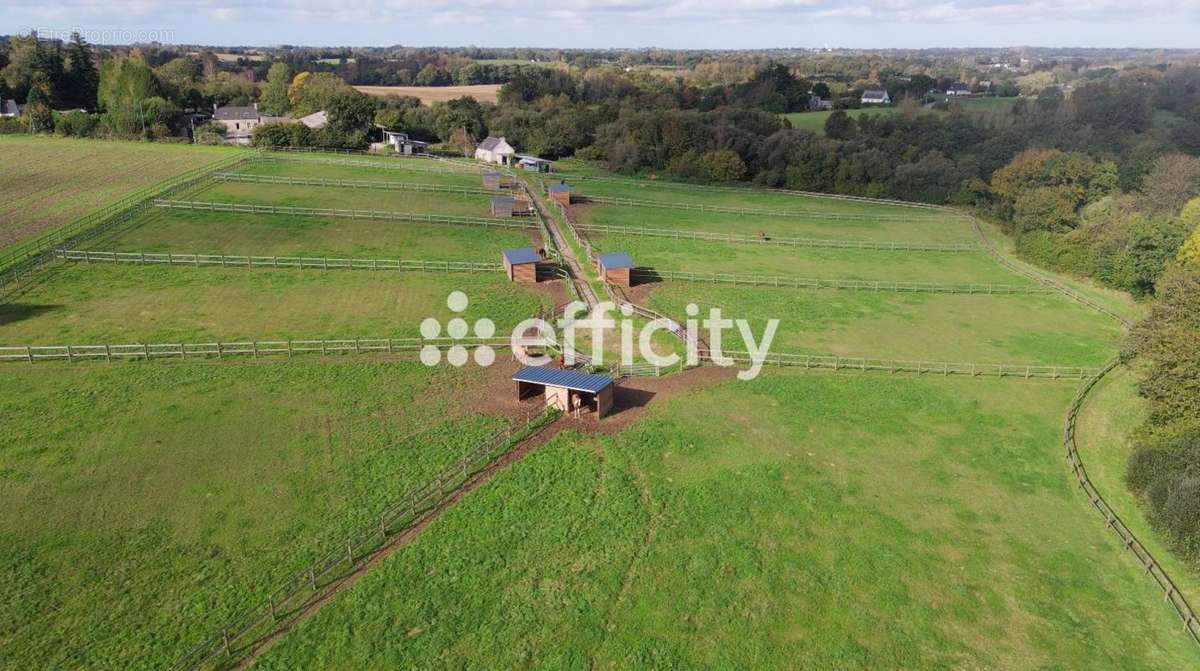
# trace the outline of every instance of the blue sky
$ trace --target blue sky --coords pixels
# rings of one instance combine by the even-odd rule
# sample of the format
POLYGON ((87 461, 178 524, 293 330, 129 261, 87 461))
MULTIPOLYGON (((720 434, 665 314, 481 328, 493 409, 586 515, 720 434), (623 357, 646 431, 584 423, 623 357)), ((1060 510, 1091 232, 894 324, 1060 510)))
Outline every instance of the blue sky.
POLYGON ((228 45, 446 45, 576 47, 754 48, 759 47, 817 47, 902 48, 975 46, 1200 47, 1200 0, 878 0, 863 2, 836 0, 504 0, 375 0, 310 2, 301 0, 194 1, 4 0, 0 12, 0 33, 82 30, 92 42, 117 43, 154 39, 165 42, 228 45))

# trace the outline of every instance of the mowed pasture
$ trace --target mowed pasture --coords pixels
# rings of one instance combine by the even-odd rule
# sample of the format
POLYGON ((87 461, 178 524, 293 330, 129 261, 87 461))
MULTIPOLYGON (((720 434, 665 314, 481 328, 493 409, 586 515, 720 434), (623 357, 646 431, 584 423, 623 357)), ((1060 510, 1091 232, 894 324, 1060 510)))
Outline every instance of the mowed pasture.
POLYGON ((1200 665, 1200 654, 1160 595, 1076 492, 1059 452, 1062 412, 1075 388, 1069 383, 953 379, 774 372, 749 383, 730 381, 656 402, 641 420, 614 437, 562 434, 476 492, 268 652, 255 668, 288 669, 312 665, 362 668, 461 667, 539 668, 654 668, 1023 669, 1054 668, 1181 669, 1200 665))
MULTIPOLYGON (((1191 668, 1200 656, 1152 585, 1081 498, 1061 454, 1061 425, 1077 381, 963 378, 854 371, 826 373, 770 368, 751 383, 706 370, 670 376, 640 395, 646 413, 599 434, 569 430, 468 495, 256 660, 257 668, 353 667, 624 668, 1191 668)), ((0 502, 16 512, 0 524, 1 558, 14 580, 0 588, 0 667, 163 667, 218 628, 390 501, 515 416, 507 367, 432 368, 382 355, 340 354, 259 359, 15 364, 0 382, 0 410, 19 419, 0 428, 0 502)), ((421 319, 489 318, 498 333, 562 297, 555 288, 510 285, 499 270, 481 274, 56 263, 0 309, 0 345, 418 336, 421 319), (451 313, 445 298, 455 288, 471 297, 465 314, 451 313)), ((663 281, 632 289, 634 300, 682 320, 688 302, 750 320, 757 335, 769 317, 783 320, 772 349, 895 359, 1098 366, 1114 352, 1121 333, 1114 323, 1060 296, 909 293, 790 289, 663 281)), ((93 250, 498 262, 500 248, 539 244, 536 230, 281 214, 154 209, 86 243, 93 250)), ((640 267, 730 274, 1036 286, 980 252, 918 252, 824 249, 598 234, 591 241, 603 251, 629 251, 640 267)), ((580 219, 618 212, 630 226, 755 233, 769 220, 795 236, 971 244, 979 240, 968 220, 935 210, 756 191, 632 185, 621 179, 575 185, 730 207, 791 207, 814 210, 811 217, 700 218, 683 209, 585 205, 580 219)), ((326 185, 214 181, 175 199, 487 217, 488 195, 326 185)), ((242 164, 240 175, 403 183, 477 190, 480 173, 421 159, 282 154, 242 164)))
POLYGON ((0 379, 0 506, 0 562, 5 578, 0 584, 0 668, 164 668, 252 602, 259 602, 286 577, 340 546, 349 532, 372 523, 373 517, 510 420, 480 403, 480 369, 429 368, 417 362, 369 361, 351 356, 340 359, 250 360, 11 366, 0 379))
POLYGON ((200 147, 153 143, 118 142, 0 135, 0 155, 4 155, 4 168, 0 173, 0 249, 4 248, 53 229, 136 190, 150 186, 167 178, 229 157, 240 150, 222 147, 200 147))

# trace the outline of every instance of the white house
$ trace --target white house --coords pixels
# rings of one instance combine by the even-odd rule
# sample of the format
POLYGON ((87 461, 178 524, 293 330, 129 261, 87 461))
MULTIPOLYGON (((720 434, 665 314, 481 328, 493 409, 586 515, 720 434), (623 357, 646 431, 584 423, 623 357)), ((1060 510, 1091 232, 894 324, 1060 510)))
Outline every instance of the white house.
POLYGON ((889 104, 891 101, 890 96, 886 90, 865 90, 861 98, 861 104, 889 104))
POLYGON ((516 153, 515 149, 507 143, 504 137, 488 137, 477 146, 474 157, 478 160, 499 165, 513 165, 516 153))
POLYGON ((968 84, 961 82, 956 82, 947 87, 946 94, 952 96, 963 96, 971 94, 971 89, 968 84))

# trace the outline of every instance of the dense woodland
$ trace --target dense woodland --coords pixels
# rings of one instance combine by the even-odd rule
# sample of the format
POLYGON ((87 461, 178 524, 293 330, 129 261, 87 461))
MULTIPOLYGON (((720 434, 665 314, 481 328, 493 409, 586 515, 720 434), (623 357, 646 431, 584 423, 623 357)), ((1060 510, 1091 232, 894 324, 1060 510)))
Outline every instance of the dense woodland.
POLYGON ((331 124, 318 132, 298 124, 270 123, 255 129, 256 145, 364 147, 375 124, 466 153, 488 134, 504 135, 521 150, 553 159, 571 156, 599 161, 615 172, 689 181, 732 183, 959 205, 997 222, 1012 236, 1022 257, 1047 267, 1092 279, 1153 301, 1150 317, 1135 328, 1124 355, 1144 371, 1141 391, 1152 407, 1129 470, 1129 485, 1144 499, 1153 520, 1181 553, 1200 563, 1200 211, 1200 63, 1195 54, 1065 52, 1031 55, 1019 50, 846 53, 432 49, 313 49, 294 47, 225 53, 199 48, 150 46, 97 50, 77 38, 64 44, 27 36, 0 40, 0 96, 27 104, 20 119, 0 119, 0 132, 213 142, 221 129, 196 123, 192 114, 220 105, 258 104, 263 114, 294 117, 326 109, 331 124), (438 85, 503 83, 498 106, 463 98, 426 106, 413 97, 364 97, 351 84, 438 85), (929 94, 956 81, 1011 101, 989 112, 926 103, 929 94), (808 109, 815 96, 835 107, 820 133, 794 128, 782 114, 808 109), (885 88, 896 102, 893 109, 855 116, 848 114, 865 88, 885 88))

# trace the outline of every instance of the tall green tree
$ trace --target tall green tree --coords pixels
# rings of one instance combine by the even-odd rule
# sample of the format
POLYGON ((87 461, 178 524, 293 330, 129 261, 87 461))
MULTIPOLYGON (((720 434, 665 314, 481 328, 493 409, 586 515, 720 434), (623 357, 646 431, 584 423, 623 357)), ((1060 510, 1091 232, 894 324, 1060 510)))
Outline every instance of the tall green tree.
POLYGON ((98 104, 97 100, 100 75, 96 65, 94 53, 90 46, 79 33, 73 33, 66 50, 66 85, 61 93, 64 106, 89 110, 97 109, 98 104))
POLYGON ((293 72, 290 66, 283 62, 276 62, 269 68, 265 84, 262 90, 260 101, 260 110, 267 115, 281 116, 286 115, 289 109, 288 88, 292 80, 293 72))

